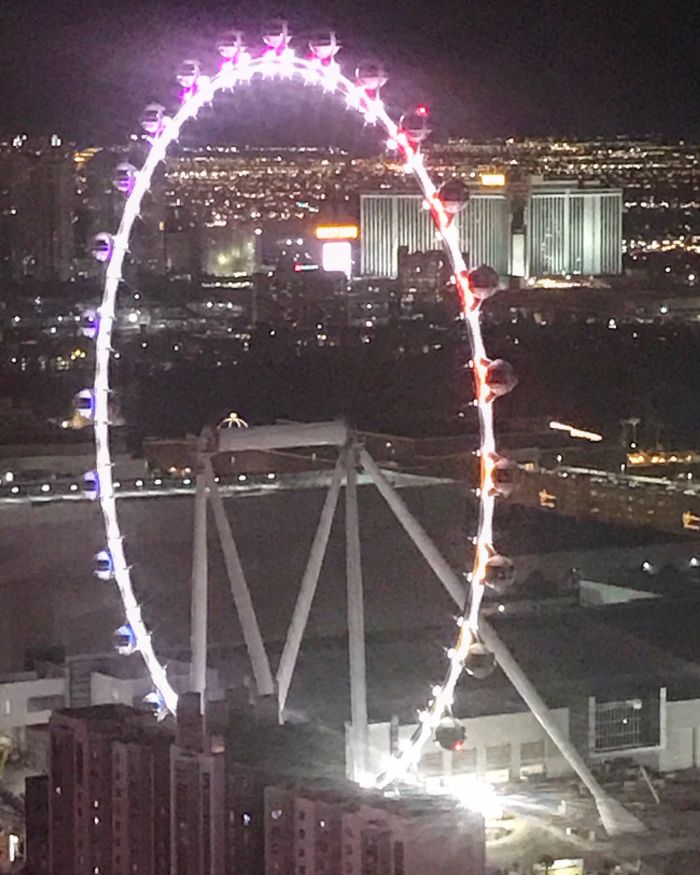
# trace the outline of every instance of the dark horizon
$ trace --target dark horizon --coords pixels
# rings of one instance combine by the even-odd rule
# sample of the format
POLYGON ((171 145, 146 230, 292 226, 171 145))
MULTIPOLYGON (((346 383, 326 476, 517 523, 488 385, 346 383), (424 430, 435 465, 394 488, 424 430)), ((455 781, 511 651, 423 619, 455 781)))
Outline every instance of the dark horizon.
MULTIPOLYGON (((260 0, 255 13, 213 0, 140 3, 121 0, 97 8, 80 0, 58 0, 42 14, 40 0, 5 0, 0 20, 0 64, 4 85, 0 100, 0 132, 57 133, 81 143, 122 142, 134 128, 143 105, 155 98, 172 108, 176 98, 175 70, 184 57, 199 57, 210 70, 216 62, 216 34, 237 25, 256 38, 268 13, 287 16, 298 47, 309 30, 336 27, 343 50, 339 59, 347 72, 362 58, 380 58, 391 76, 384 94, 390 109, 397 114, 421 101, 431 107, 436 140, 458 135, 475 139, 508 136, 543 136, 608 137, 652 131, 664 140, 699 140, 697 63, 692 28, 680 3, 619 1, 614 9, 599 0, 573 8, 548 0, 530 5, 505 0, 497 6, 445 0, 439 4, 358 0, 352 4, 317 0, 307 8, 260 0)), ((243 125, 237 123, 235 139, 277 143, 282 132, 289 139, 309 139, 308 96, 291 105, 250 103, 243 125)), ((335 134, 324 118, 322 140, 335 134)))

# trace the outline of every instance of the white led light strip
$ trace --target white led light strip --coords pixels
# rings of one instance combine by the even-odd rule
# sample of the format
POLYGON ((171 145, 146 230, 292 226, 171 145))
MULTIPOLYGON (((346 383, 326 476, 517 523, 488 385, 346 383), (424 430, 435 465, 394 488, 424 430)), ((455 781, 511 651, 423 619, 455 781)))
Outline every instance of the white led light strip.
POLYGON ((460 631, 454 647, 450 650, 447 678, 421 716, 421 725, 407 749, 392 759, 389 767, 376 782, 385 787, 418 761, 421 749, 453 702, 454 690, 477 628, 487 561, 491 552, 494 507, 493 478, 495 451, 492 402, 485 380, 488 361, 480 328, 478 299, 472 294, 460 248, 456 224, 448 214, 425 167, 423 157, 406 132, 389 117, 380 98, 341 74, 337 63, 299 57, 288 47, 281 51, 267 50, 256 59, 241 51, 234 59, 225 63, 213 78, 198 76, 195 87, 184 93, 181 107, 173 119, 164 119, 161 129, 152 139, 152 146, 128 196, 107 267, 97 335, 94 387, 94 426, 99 497, 105 524, 107 547, 128 624, 163 707, 175 714, 178 696, 169 681, 164 665, 159 661, 134 594, 130 569, 125 556, 112 474, 109 413, 110 382, 109 375, 112 337, 118 292, 131 232, 158 163, 164 160, 168 147, 177 139, 184 123, 191 119, 223 89, 230 89, 258 75, 300 80, 345 97, 347 107, 358 111, 369 124, 379 123, 391 143, 399 149, 406 166, 416 178, 446 250, 470 337, 480 430, 480 508, 471 581, 471 598, 460 623, 460 631))

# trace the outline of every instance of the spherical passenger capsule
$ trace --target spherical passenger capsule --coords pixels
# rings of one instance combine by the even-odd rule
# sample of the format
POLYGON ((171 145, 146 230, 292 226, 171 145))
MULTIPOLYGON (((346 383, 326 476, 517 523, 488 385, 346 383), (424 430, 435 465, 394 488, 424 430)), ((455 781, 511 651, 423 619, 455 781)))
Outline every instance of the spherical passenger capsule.
POLYGON ((386 83, 388 79, 387 75, 383 67, 377 63, 368 61, 362 63, 357 67, 355 76, 357 85, 369 93, 376 94, 386 83))
POLYGON ((400 120, 399 126, 406 134, 410 142, 417 145, 423 142, 431 132, 427 122, 427 112, 420 112, 418 110, 403 115, 400 120))
POLYGON ((483 581, 485 586, 500 594, 507 592, 513 584, 515 580, 515 568, 513 563, 508 557, 496 554, 487 559, 483 581))
POLYGON ((94 237, 92 245, 92 255, 99 263, 105 263, 109 261, 112 255, 114 242, 111 234, 104 232, 100 232, 94 237))
POLYGON ((278 54, 282 53, 287 47, 291 38, 288 27, 288 22, 284 20, 276 20, 269 23, 263 31, 262 41, 272 50, 278 54))
POLYGON ((466 207, 469 200, 469 191, 464 183, 457 179, 451 179, 444 183, 439 189, 438 194, 444 206, 446 212, 453 217, 466 207))
POLYGON ((114 185, 116 189, 126 195, 131 194, 136 177, 137 170, 130 162, 120 162, 115 169, 114 185))
POLYGON ((491 399, 508 394, 517 384, 518 380, 512 365, 503 359, 496 359, 488 363, 484 376, 484 382, 490 393, 491 399))
POLYGON ((93 309, 87 309, 82 315, 80 325, 80 333, 85 337, 89 339, 94 339, 98 333, 99 325, 99 320, 97 312, 93 309))
POLYGON ((234 30, 225 33, 220 36, 217 45, 217 49, 222 58, 226 61, 233 61, 243 49, 243 36, 241 31, 234 30))
POLYGON ((339 51, 340 46, 337 42, 335 32, 331 31, 330 33, 314 35, 309 41, 309 49, 315 57, 323 63, 329 63, 339 51))
POLYGON ((519 473, 518 465, 510 460, 503 458, 498 458, 494 465, 491 477, 492 481, 491 485, 490 494, 505 498, 508 498, 515 490, 519 473))
POLYGON ((168 710, 161 694, 157 691, 153 691, 145 696, 143 700, 145 706, 155 717, 159 721, 164 720, 168 714, 168 710))
POLYGON ((83 476, 83 492, 84 496, 92 500, 98 498, 100 493, 99 481, 99 477, 96 471, 88 471, 83 476))
POLYGON ((97 578, 104 581, 110 581, 114 576, 114 565, 112 556, 109 550, 103 549, 96 554, 95 559, 95 568, 94 573, 97 578))
POLYGON ((141 117, 141 126, 145 133, 151 136, 155 136, 159 134, 162 129, 164 120, 165 108, 161 105, 157 103, 151 103, 144 108, 141 117))
POLYGON ((95 403, 94 392, 90 389, 84 389, 77 393, 74 399, 74 408, 76 412, 86 419, 91 419, 94 417, 95 403))
POLYGON ((128 656, 134 653, 137 648, 137 642, 135 634, 130 624, 126 623, 114 631, 113 635, 115 650, 121 655, 128 656))
POLYGON ((462 749, 466 740, 466 731, 464 726, 452 717, 445 717, 439 723, 434 732, 435 741, 445 750, 458 751, 462 749))
POLYGON ((201 73, 201 66, 199 61, 195 59, 186 59, 180 66, 176 78, 181 87, 186 90, 190 90, 194 88, 201 73))
POLYGON ((482 265, 469 271, 468 278, 469 286, 475 298, 480 301, 490 298, 498 291, 500 280, 498 273, 492 268, 486 265, 482 265))
POLYGON ((478 680, 484 680, 492 674, 496 667, 496 660, 494 655, 482 642, 476 641, 469 647, 464 663, 464 668, 466 673, 478 680))

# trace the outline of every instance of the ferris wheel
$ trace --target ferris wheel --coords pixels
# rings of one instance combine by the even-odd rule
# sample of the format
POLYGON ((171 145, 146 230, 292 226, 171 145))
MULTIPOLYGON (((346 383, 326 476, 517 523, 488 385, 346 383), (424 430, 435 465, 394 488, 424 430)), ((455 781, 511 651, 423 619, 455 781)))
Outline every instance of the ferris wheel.
MULTIPOLYGON (((96 575, 115 583, 124 609, 124 623, 116 632, 119 653, 140 653, 153 683, 152 704, 161 714, 176 713, 178 697, 143 618, 132 581, 132 556, 127 556, 119 517, 110 444, 110 366, 119 292, 132 231, 157 168, 186 125, 222 91, 232 91, 260 79, 290 80, 337 96, 347 107, 380 132, 386 146, 415 178, 450 262, 454 291, 471 345, 470 369, 473 375, 480 430, 479 449, 478 523, 476 532, 465 535, 473 540, 474 556, 466 595, 461 579, 418 532, 415 541, 456 602, 460 612, 455 640, 449 650, 444 682, 433 689, 411 741, 372 782, 381 789, 398 780, 417 763, 424 744, 432 737, 446 736, 456 686, 464 670, 479 678, 491 671, 497 661, 535 715, 595 797, 605 827, 612 833, 637 828, 625 811, 603 792, 576 750, 554 722, 546 706, 491 627, 480 616, 485 589, 502 587, 512 576, 511 561, 499 555, 494 544, 493 524, 496 501, 514 488, 515 466, 497 452, 494 430, 494 402, 513 388, 516 380, 512 367, 502 359, 492 360, 486 350, 480 325, 481 304, 499 290, 499 277, 488 266, 469 270, 460 251, 457 217, 468 201, 468 190, 456 179, 436 187, 427 170, 421 146, 429 132, 426 107, 420 106, 395 121, 387 111, 381 95, 388 76, 380 63, 360 63, 352 78, 343 74, 335 58, 340 48, 333 33, 310 41, 305 54, 294 51, 286 22, 267 30, 257 51, 246 48, 240 33, 230 33, 219 40, 220 67, 215 74, 206 76, 197 60, 185 60, 176 76, 181 88, 179 109, 170 117, 159 103, 148 105, 140 120, 149 151, 140 169, 125 161, 117 166, 115 184, 126 199, 117 233, 97 235, 94 256, 106 266, 100 311, 87 316, 85 332, 95 340, 94 385, 77 396, 80 413, 94 422, 96 469, 86 476, 86 490, 101 504, 107 544, 97 557, 96 575)), ((236 413, 230 413, 218 427, 226 445, 243 447, 253 431, 236 413)), ((367 455, 360 460, 378 485, 383 481, 367 455)), ((345 457, 348 492, 354 481, 355 460, 345 457)), ((260 671, 264 687, 272 687, 269 669, 260 671)), ((250 611, 250 593, 242 592, 242 606, 250 611)), ((253 635, 252 646, 259 654, 262 640, 253 635)), ((340 467, 330 488, 339 489, 340 467)))

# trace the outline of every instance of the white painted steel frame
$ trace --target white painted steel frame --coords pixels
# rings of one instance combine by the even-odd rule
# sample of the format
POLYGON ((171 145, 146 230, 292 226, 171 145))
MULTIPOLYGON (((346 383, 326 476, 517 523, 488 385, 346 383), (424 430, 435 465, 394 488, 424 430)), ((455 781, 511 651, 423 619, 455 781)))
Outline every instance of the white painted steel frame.
MULTIPOLYGON (((450 262, 464 320, 470 336, 480 430, 481 479, 479 519, 475 541, 475 558, 471 576, 471 599, 455 645, 451 650, 446 685, 423 713, 423 730, 414 742, 417 751, 429 737, 449 705, 464 659, 478 627, 486 560, 492 545, 494 503, 493 472, 496 451, 493 424, 492 398, 484 381, 488 362, 479 322, 479 302, 472 293, 460 248, 457 226, 448 213, 426 169, 420 149, 388 114, 380 97, 342 75, 336 63, 322 64, 319 60, 299 58, 288 47, 282 51, 267 50, 256 59, 241 51, 213 77, 200 76, 195 87, 185 92, 182 105, 173 119, 165 119, 159 133, 155 136, 143 167, 136 175, 113 246, 106 274, 97 332, 94 389, 94 423, 99 495, 106 528, 107 546, 113 560, 114 576, 134 638, 163 705, 174 714, 178 698, 154 649, 134 593, 130 568, 126 560, 113 482, 109 427, 110 365, 112 339, 118 295, 131 232, 156 169, 186 122, 195 118, 202 107, 210 103, 220 89, 233 89, 258 75, 299 80, 344 97, 348 108, 358 111, 367 123, 378 124, 388 137, 387 145, 398 150, 420 187, 450 262)), ((408 763, 404 755, 395 760, 393 772, 398 776, 408 763)), ((229 441, 242 440, 240 431, 229 430, 229 441)))

